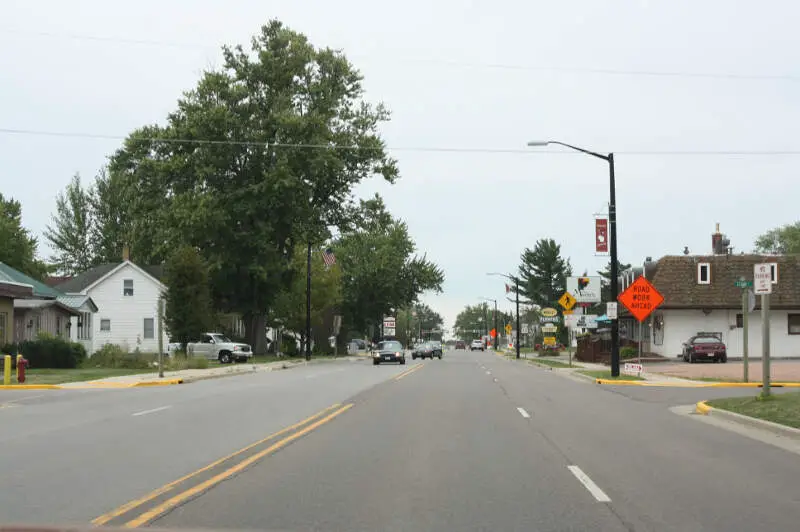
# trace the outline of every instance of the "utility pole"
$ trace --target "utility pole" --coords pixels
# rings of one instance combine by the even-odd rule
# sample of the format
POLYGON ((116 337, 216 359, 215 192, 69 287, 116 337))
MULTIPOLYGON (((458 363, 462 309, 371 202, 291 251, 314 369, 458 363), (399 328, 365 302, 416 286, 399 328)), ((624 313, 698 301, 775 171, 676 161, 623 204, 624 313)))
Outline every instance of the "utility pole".
POLYGON ((770 395, 770 294, 762 294, 761 298, 762 328, 762 371, 763 375, 762 388, 762 396, 767 397, 770 395))
POLYGON ((163 330, 164 308, 164 300, 161 296, 158 301, 158 364, 159 369, 158 374, 159 378, 164 378, 163 365, 163 330))
POLYGON ((495 333, 494 340, 494 348, 496 352, 499 347, 499 334, 497 326, 498 326, 497 315, 497 301, 495 298, 494 302, 493 327, 495 333))
POLYGON ((516 359, 520 359, 520 324, 519 301, 519 279, 515 277, 515 294, 516 316, 516 359))
POLYGON ((748 330, 749 298, 749 290, 745 287, 742 291, 742 301, 743 323, 743 380, 745 383, 749 382, 749 334, 748 330))
POLYGON ((309 239, 307 246, 307 272, 306 295, 306 335, 305 358, 307 361, 311 359, 311 301, 312 261, 312 246, 309 239))

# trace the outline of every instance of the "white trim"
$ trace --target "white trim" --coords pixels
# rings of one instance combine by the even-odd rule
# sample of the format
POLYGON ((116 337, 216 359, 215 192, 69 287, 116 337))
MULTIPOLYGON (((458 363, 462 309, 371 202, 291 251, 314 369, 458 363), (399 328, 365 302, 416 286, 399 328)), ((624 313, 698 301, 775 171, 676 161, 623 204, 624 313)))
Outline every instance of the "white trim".
POLYGON ((711 284, 711 264, 708 262, 702 262, 697 264, 697 284, 711 284), (701 272, 704 265, 706 268, 706 279, 704 282, 701 278, 701 272))
POLYGON ((122 269, 127 263, 139 272, 156 282, 163 291, 167 287, 159 280, 134 263, 128 260, 121 263, 103 276, 98 279, 94 282, 83 289, 82 292, 88 293, 94 287, 102 282, 106 279, 122 269))

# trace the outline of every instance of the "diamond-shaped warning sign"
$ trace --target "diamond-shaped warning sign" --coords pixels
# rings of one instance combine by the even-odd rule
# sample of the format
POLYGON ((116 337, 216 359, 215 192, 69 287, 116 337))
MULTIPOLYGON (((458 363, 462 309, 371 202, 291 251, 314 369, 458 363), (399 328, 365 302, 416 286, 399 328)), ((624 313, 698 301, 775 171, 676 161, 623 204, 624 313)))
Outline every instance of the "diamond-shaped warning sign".
POLYGON ((663 303, 664 298, 646 278, 640 276, 622 293, 618 296, 618 301, 623 304, 638 321, 642 322, 659 306, 663 303))
POLYGON ((566 310, 570 310, 574 307, 577 302, 575 297, 569 292, 565 292, 557 302, 566 310))

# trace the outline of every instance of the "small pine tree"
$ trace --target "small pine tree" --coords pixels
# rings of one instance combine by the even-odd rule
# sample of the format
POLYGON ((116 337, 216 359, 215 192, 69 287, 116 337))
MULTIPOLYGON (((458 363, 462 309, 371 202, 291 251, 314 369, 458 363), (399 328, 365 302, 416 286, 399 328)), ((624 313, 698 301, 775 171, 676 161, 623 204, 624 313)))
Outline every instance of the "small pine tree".
POLYGON ((184 351, 188 342, 196 339, 213 327, 213 319, 212 302, 209 284, 209 274, 207 265, 196 249, 190 246, 183 246, 170 257, 165 266, 164 281, 167 288, 164 295, 166 303, 164 323, 172 341, 180 342, 184 351))

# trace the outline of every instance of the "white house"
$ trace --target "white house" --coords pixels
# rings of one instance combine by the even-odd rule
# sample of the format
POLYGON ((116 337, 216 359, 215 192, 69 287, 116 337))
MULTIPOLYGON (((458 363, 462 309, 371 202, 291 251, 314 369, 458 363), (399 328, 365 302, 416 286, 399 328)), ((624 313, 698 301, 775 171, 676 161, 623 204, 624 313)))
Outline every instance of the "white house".
MULTIPOLYGON (((678 357, 682 351, 682 344, 697 333, 718 333, 726 345, 729 357, 737 358, 743 356, 743 323, 742 290, 735 285, 738 280, 753 281, 754 264, 771 263, 773 290, 770 301, 770 356, 777 358, 800 357, 800 257, 792 256, 732 255, 725 248, 722 253, 705 255, 664 256, 655 263, 648 262, 636 272, 645 276, 665 298, 664 303, 653 312, 644 327, 644 338, 647 351, 667 357, 678 357)), ((762 348, 760 300, 757 296, 755 310, 749 313, 749 355, 760 359, 762 348)), ((620 316, 621 335, 635 339, 638 332, 630 320, 620 316), (628 328, 632 334, 624 334, 628 328)), ((623 276, 621 291, 638 275, 623 276)), ((721 236, 717 231, 713 238, 717 244, 721 236)))
MULTIPOLYGON (((130 353, 138 348, 143 353, 158 353, 158 304, 165 287, 160 280, 162 266, 138 266, 126 258, 123 262, 99 265, 56 286, 58 290, 69 295, 82 295, 91 297, 99 310, 96 314, 84 313, 80 319, 74 318, 70 330, 72 339, 83 343, 89 354, 94 353, 106 344, 117 344, 130 353)), ((163 345, 165 350, 169 340, 166 333, 162 332, 163 345)))

